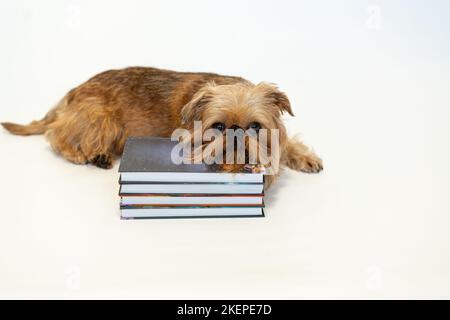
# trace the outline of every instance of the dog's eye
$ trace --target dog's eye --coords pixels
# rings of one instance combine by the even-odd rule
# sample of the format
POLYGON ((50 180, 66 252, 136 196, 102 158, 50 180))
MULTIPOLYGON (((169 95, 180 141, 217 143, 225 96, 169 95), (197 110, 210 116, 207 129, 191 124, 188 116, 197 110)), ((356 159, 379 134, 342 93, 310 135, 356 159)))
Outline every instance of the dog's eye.
POLYGON ((258 131, 261 129, 261 124, 258 122, 253 122, 249 125, 248 129, 258 131))
POLYGON ((218 122, 219 123, 214 123, 212 126, 212 128, 216 129, 222 132, 225 130, 225 124, 218 122))

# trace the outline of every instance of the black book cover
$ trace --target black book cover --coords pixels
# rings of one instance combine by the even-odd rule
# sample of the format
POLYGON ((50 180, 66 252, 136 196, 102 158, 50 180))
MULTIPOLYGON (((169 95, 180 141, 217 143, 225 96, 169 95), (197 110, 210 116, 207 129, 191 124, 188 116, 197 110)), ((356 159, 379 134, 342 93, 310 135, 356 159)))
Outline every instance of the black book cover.
POLYGON ((126 142, 119 169, 119 172, 189 172, 208 173, 220 172, 217 168, 217 166, 204 164, 176 164, 171 161, 171 155, 173 147, 177 145, 178 141, 173 141, 169 138, 153 137, 131 137, 126 142))

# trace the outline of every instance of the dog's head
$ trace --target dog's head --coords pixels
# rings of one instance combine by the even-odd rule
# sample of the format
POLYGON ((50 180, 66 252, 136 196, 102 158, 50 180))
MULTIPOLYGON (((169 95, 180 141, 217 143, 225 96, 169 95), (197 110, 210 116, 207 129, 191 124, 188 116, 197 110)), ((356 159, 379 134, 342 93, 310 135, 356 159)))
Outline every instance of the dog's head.
MULTIPOLYGON (((221 133, 224 138, 220 143, 226 143, 230 129, 254 133, 263 133, 264 129, 269 133, 264 147, 259 141, 258 148, 266 148, 269 153, 273 144, 271 140, 271 131, 275 129, 278 133, 279 152, 287 140, 285 128, 281 121, 280 117, 285 111, 293 116, 290 103, 286 95, 278 89, 275 85, 264 82, 256 85, 249 83, 239 83, 228 85, 217 85, 213 83, 209 83, 199 90, 183 108, 181 112, 183 125, 190 130, 194 130, 194 121, 201 121, 202 134, 211 129, 221 133)), ((244 166, 238 161, 230 164, 228 160, 222 166, 225 171, 239 171, 244 166)), ((202 150, 220 142, 216 138, 211 141, 203 141, 201 145, 202 150)), ((245 140, 246 162, 248 161, 248 153, 251 137, 245 140)), ((261 164, 261 159, 257 158, 256 162, 261 164)), ((276 164, 271 164, 278 167, 279 157, 276 164)))

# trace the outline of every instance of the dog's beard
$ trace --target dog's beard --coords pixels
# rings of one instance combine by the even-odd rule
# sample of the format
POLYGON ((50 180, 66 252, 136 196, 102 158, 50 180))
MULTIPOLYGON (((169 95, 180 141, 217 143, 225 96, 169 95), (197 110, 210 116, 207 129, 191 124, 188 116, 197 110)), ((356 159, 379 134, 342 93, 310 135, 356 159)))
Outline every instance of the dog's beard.
MULTIPOLYGON (((246 135, 241 142, 238 139, 232 142, 223 135, 214 135, 204 141, 203 132, 200 134, 193 134, 191 139, 184 141, 193 151, 190 156, 190 161, 194 163, 204 163, 212 165, 217 165, 223 172, 233 172, 252 171, 252 168, 259 172, 261 170, 268 174, 275 174, 279 171, 280 155, 279 146, 272 148, 274 144, 270 136, 266 137, 255 134, 246 135)), ((275 141, 276 145, 280 142, 275 141)))

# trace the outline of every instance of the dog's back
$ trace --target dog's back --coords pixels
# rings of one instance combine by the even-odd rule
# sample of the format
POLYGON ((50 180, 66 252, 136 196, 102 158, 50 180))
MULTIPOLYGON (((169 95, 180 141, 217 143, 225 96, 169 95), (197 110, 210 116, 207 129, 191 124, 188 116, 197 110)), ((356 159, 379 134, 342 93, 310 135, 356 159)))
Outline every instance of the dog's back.
POLYGON ((120 155, 123 149, 124 143, 128 136, 169 136, 174 129, 180 126, 180 112, 182 107, 189 102, 195 93, 208 82, 213 82, 217 84, 232 84, 238 82, 248 82, 242 78, 208 73, 179 72, 154 68, 142 67, 130 67, 125 69, 105 71, 93 77, 84 83, 68 92, 64 98, 41 120, 34 121, 27 125, 22 125, 9 122, 1 123, 4 128, 14 135, 26 135, 45 134, 55 151, 59 153, 72 162, 81 164, 91 162, 106 168, 111 166, 113 156, 120 155))

